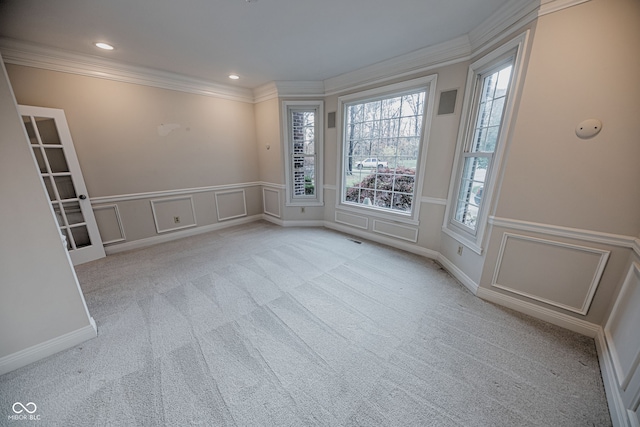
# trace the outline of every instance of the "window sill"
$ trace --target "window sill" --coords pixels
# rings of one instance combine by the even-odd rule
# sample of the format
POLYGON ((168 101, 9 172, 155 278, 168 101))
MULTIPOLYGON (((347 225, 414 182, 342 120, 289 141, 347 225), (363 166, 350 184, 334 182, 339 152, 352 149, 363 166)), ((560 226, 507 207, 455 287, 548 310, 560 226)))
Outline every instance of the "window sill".
POLYGON ((336 207, 337 210, 360 214, 395 222, 417 226, 419 225, 419 221, 413 218, 411 214, 409 215, 389 212, 373 207, 366 207, 353 204, 354 205, 339 203, 336 207))

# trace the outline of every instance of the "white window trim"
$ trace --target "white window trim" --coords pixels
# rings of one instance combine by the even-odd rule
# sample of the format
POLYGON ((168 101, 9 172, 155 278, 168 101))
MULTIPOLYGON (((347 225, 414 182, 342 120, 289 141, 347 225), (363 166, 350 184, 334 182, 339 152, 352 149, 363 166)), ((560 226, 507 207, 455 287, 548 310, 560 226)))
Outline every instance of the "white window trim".
POLYGON ((323 119, 324 115, 324 102, 320 100, 314 100, 310 101, 283 101, 281 115, 285 178, 285 191, 286 195, 285 206, 324 206, 323 195, 324 191, 323 186, 324 179, 323 174, 324 167, 323 162, 324 148, 324 123, 323 119), (294 197, 291 163, 291 145, 290 134, 289 111, 290 107, 297 108, 307 108, 316 110, 316 119, 315 146, 316 150, 315 173, 315 191, 316 193, 314 197, 294 197))
POLYGON ((446 234, 469 248, 477 254, 482 255, 485 233, 487 228, 489 215, 495 214, 495 201, 500 190, 503 172, 502 162, 511 137, 511 128, 515 120, 514 111, 520 97, 521 88, 524 77, 524 63, 530 44, 529 30, 516 37, 474 62, 469 66, 462 112, 455 155, 455 161, 450 181, 449 193, 442 230, 446 234), (457 192, 464 163, 463 151, 468 139, 468 135, 475 123, 475 118, 471 116, 475 109, 473 104, 479 75, 496 64, 499 60, 508 58, 510 52, 514 53, 513 69, 509 89, 509 95, 505 106, 500 134, 483 190, 483 202, 478 214, 477 221, 478 225, 474 233, 456 225, 453 219, 457 197, 457 192))
POLYGON ((437 75, 428 76, 342 96, 338 98, 338 116, 337 131, 338 139, 337 162, 338 166, 336 180, 338 184, 336 203, 336 209, 403 223, 419 225, 419 216, 425 171, 431 124, 434 109, 437 75), (390 211, 386 209, 378 208, 371 206, 360 206, 343 202, 345 196, 344 179, 345 170, 344 156, 346 147, 344 135, 345 109, 345 104, 360 100, 365 101, 411 91, 421 89, 426 90, 425 105, 423 115, 423 128, 421 145, 418 162, 416 166, 416 185, 411 214, 390 211))

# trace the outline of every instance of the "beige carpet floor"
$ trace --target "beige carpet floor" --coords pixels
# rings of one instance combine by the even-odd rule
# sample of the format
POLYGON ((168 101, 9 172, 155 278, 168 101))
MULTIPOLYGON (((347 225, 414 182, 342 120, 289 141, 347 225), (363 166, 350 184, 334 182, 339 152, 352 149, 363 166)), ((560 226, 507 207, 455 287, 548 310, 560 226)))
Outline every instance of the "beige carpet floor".
POLYGON ((0 425, 28 425, 28 422, 9 421, 5 414, 15 401, 36 403, 42 419, 38 425, 60 426, 606 426, 611 424, 593 340, 486 302, 473 296, 435 263, 424 258, 365 241, 358 244, 345 235, 320 228, 281 228, 262 221, 111 256, 76 268, 90 312, 98 324, 98 338, 0 377, 0 425))

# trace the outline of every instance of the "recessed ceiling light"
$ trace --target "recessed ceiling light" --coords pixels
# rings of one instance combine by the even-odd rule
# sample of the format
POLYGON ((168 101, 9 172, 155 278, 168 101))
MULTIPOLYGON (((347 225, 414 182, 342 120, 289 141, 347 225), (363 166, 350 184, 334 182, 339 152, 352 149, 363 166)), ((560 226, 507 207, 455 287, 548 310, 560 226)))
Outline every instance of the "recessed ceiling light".
POLYGON ((102 42, 98 42, 94 44, 97 47, 104 50, 114 50, 114 48, 112 45, 102 42))
POLYGON ((228 77, 233 80, 238 80, 240 77, 236 74, 230 74, 228 77))

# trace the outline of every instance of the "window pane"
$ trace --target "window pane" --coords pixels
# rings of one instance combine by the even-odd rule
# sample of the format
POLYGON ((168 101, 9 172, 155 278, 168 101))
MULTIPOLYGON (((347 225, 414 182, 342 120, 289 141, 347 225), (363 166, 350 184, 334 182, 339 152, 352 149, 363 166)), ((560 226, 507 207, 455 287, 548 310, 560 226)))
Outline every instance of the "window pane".
POLYGON ((354 104, 346 106, 345 149, 345 176, 344 174, 345 201, 363 205, 411 213, 415 182, 415 175, 420 149, 425 93, 424 91, 411 94, 395 96, 377 101, 354 104))
POLYGON ((455 214, 455 220, 475 230, 480 203, 482 199, 486 174, 489 160, 487 157, 466 157, 465 161, 457 199, 455 214))
POLYGON ((293 184, 294 195, 298 196, 305 195, 305 158, 302 156, 293 156, 293 184))
POLYGON ((477 115, 471 147, 471 152, 494 152, 495 150, 503 114, 507 91, 511 75, 512 66, 508 65, 502 69, 484 77, 478 107, 477 115))
POLYGON ((304 160, 304 183, 305 181, 304 190, 305 188, 304 194, 308 196, 315 196, 315 157, 306 157, 304 160))

